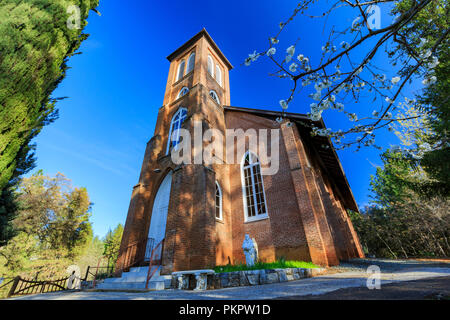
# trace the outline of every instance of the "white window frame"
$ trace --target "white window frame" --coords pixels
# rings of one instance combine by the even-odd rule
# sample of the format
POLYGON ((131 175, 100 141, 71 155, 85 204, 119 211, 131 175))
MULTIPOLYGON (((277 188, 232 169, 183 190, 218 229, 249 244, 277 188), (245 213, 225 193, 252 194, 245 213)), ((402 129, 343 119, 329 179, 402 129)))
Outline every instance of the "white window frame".
POLYGON ((190 73, 193 70, 195 66, 195 52, 192 52, 189 56, 189 57, 187 61, 186 74, 190 73))
POLYGON ((187 87, 183 87, 179 92, 176 98, 177 99, 181 98, 182 97, 188 93, 189 92, 189 88, 187 87))
POLYGON ((176 78, 176 81, 178 81, 184 77, 185 66, 186 64, 184 58, 179 64, 178 66, 176 78), (181 76, 180 75, 180 71, 182 70, 180 70, 183 65, 183 68, 181 76))
MULTIPOLYGON (((248 150, 244 155, 242 159, 240 167, 241 171, 241 180, 243 201, 244 211, 244 222, 249 222, 261 220, 269 218, 268 211, 266 194, 265 191, 263 175, 261 173, 261 165, 258 156, 254 153, 248 150), (256 166, 258 164, 260 168, 259 173, 261 176, 261 180, 262 188, 264 199, 265 213, 261 214, 257 214, 251 218, 248 214, 247 198, 245 186, 245 169, 247 168, 256 166), (244 167, 245 160, 248 154, 249 155, 250 165, 244 167), (251 164, 251 155, 256 157, 257 161, 251 164)), ((255 185, 255 180, 254 175, 252 169, 250 178, 252 182, 251 189, 252 187, 253 199, 256 206, 258 202, 256 198, 255 185)), ((257 213, 257 206, 256 211, 257 213)))
POLYGON ((209 74, 213 77, 214 77, 214 62, 211 56, 212 55, 208 55, 207 60, 207 70, 209 74))
POLYGON ((221 67, 217 64, 216 65, 216 79, 219 84, 222 87, 223 86, 222 71, 221 67))
POLYGON ((220 186, 218 182, 219 181, 215 181, 216 190, 215 195, 215 211, 214 213, 217 220, 223 221, 223 194, 220 186), (216 200, 217 195, 217 191, 219 192, 220 204, 220 215, 218 218, 216 213, 217 207, 216 200))
MULTIPOLYGON (((167 141, 166 155, 168 155, 170 151, 170 147, 172 143, 172 139, 171 138, 174 125, 176 121, 180 121, 180 128, 186 117, 182 118, 181 121, 178 119, 176 119, 178 115, 185 111, 187 116, 187 109, 183 107, 180 107, 174 114, 171 121, 168 138, 167 141)), ((177 139, 181 138, 180 137, 179 134, 179 130, 177 133, 178 133, 177 139)), ((177 145, 178 147, 179 143, 179 141, 177 145)))
POLYGON ((214 90, 210 90, 209 94, 211 98, 217 103, 220 105, 221 104, 220 99, 216 92, 214 90), (212 97, 211 96, 211 94, 213 94, 217 100, 216 100, 212 97))

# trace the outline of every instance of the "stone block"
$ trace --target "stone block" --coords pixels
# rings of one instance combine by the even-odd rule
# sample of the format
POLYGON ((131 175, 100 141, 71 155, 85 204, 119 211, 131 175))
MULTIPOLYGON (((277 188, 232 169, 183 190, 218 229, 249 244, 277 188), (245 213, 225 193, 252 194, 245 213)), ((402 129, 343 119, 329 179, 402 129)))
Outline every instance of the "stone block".
POLYGON ((240 284, 240 272, 238 271, 234 272, 230 272, 229 275, 229 286, 232 287, 238 287, 240 284))
POLYGON ((229 281, 230 283, 229 277, 230 273, 221 273, 219 274, 220 280, 220 286, 223 288, 229 287, 230 286, 229 281))
POLYGON ((247 286, 249 285, 248 274, 247 276, 248 271, 241 271, 239 272, 240 282, 240 286, 247 286))
POLYGON ((251 271, 246 271, 247 273, 247 278, 250 286, 251 285, 258 285, 260 282, 260 273, 262 273, 258 270, 249 270, 251 271))
POLYGON ((265 270, 266 277, 265 282, 265 284, 278 283, 279 281, 279 276, 277 271, 272 269, 268 269, 270 270, 265 270))
POLYGON ((285 269, 287 281, 290 281, 295 280, 294 273, 294 269, 292 268, 289 268, 285 269))

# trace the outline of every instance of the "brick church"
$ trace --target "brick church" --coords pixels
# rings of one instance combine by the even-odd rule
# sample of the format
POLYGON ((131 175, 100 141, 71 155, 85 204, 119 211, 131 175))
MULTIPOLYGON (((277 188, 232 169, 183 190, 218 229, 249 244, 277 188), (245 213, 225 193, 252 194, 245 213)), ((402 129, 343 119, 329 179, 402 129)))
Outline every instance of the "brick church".
MULTIPOLYGON (((159 108, 155 132, 147 145, 138 184, 134 186, 117 263, 118 274, 132 266, 145 265, 153 251, 162 267, 162 274, 183 270, 203 269, 230 263, 236 264, 245 262, 242 243, 246 234, 257 241, 259 260, 270 262, 283 257, 288 260, 311 261, 319 265, 336 265, 342 260, 363 256, 360 243, 347 213, 347 208, 357 212, 358 208, 337 155, 329 138, 310 135, 312 121, 302 114, 286 113, 284 123, 277 122, 280 112, 230 106, 229 72, 233 67, 204 28, 169 56, 170 65, 163 105, 159 108), (194 121, 200 122, 203 129, 213 128, 223 132, 227 129, 279 129, 279 170, 274 175, 262 175, 259 155, 249 150, 236 163, 210 164, 174 164, 169 153, 177 143, 172 133, 180 127, 194 132, 194 121)), ((321 121, 314 126, 324 128, 325 124, 321 121)))

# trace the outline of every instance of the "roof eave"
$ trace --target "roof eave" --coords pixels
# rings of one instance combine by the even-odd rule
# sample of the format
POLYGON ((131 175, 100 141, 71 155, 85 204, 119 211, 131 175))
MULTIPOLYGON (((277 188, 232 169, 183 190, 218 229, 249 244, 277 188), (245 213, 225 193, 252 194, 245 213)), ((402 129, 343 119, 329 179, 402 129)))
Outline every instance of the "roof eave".
POLYGON ((214 41, 204 27, 200 32, 195 35, 180 47, 169 55, 168 54, 167 58, 170 62, 177 56, 184 51, 203 36, 210 42, 211 46, 215 49, 217 53, 227 66, 229 70, 233 69, 232 65, 222 52, 214 41))

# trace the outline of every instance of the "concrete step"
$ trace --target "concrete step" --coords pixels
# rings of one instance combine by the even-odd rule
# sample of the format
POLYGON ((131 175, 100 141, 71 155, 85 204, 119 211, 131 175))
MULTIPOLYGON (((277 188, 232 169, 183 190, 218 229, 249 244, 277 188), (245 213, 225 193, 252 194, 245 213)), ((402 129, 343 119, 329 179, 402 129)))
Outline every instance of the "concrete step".
MULTIPOLYGON (((97 285, 95 289, 116 290, 126 290, 141 289, 139 290, 145 289, 146 282, 144 281, 142 282, 123 282, 101 283, 97 285)), ((165 281, 149 281, 148 289, 151 290, 163 290, 166 288, 165 281)))
MULTIPOLYGON (((148 273, 148 267, 138 267, 134 268, 131 268, 129 272, 124 272, 120 278, 109 278, 105 279, 102 283, 100 283, 95 287, 98 289, 122 290, 145 289, 145 286, 148 273)), ((154 274, 149 282, 149 289, 154 290, 163 290, 166 288, 170 288, 171 284, 171 275, 160 275, 161 266, 155 266, 151 269, 156 269, 154 274)))
MULTIPOLYGON (((148 266, 143 266, 145 267, 134 267, 130 268, 130 271, 126 273, 135 273, 135 272, 139 273, 144 272, 146 273, 148 269, 148 266)), ((155 266, 153 267, 157 267, 159 266, 155 266)))

